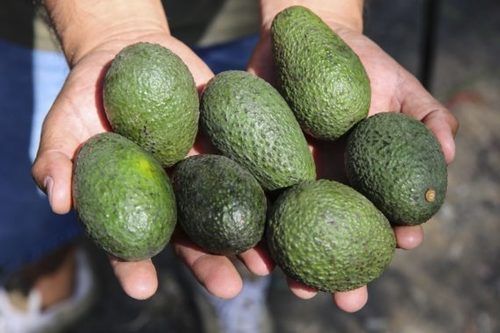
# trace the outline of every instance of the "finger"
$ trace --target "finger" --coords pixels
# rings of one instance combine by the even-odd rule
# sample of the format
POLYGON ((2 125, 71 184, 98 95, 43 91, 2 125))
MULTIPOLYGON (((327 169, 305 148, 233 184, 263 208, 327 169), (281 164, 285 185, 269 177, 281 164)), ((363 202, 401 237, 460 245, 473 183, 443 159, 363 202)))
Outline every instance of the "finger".
POLYGON ((71 103, 67 102, 71 93, 64 93, 64 89, 54 103, 51 109, 44 120, 38 153, 32 168, 32 175, 39 188, 46 193, 52 210, 58 214, 64 214, 70 211, 72 205, 71 188, 72 170, 73 166, 72 159, 76 151, 85 138, 94 133, 89 131, 100 132, 104 130, 97 115, 95 128, 90 129, 79 122, 79 117, 75 117, 75 112, 74 107, 71 103), (75 129, 73 125, 76 123, 80 125, 75 129))
POLYGON ((72 206, 71 191, 72 161, 65 153, 54 150, 52 151, 44 151, 39 154, 32 168, 32 175, 39 188, 47 194, 50 205, 54 213, 60 214, 64 214, 69 212, 72 206))
POLYGON ((442 148, 447 163, 451 163, 455 155, 455 148, 454 137, 458 128, 458 123, 455 117, 427 91, 423 87, 416 78, 408 74, 404 87, 401 91, 400 101, 401 99, 401 110, 402 112, 424 122, 428 128, 432 131, 438 140, 442 148))
POLYGON ((307 286, 290 278, 287 277, 287 280, 288 286, 292 293, 296 295, 298 297, 302 299, 310 299, 314 297, 317 293, 317 290, 313 288, 307 286))
POLYGON ((343 292, 338 292, 333 295, 333 299, 337 306, 342 310, 346 312, 352 313, 358 311, 364 307, 367 302, 368 298, 368 293, 367 288, 368 287, 364 286, 357 289, 349 291, 343 292))
POLYGON ((430 130, 434 133, 441 145, 446 160, 448 164, 454 160, 455 154, 455 143, 454 138, 458 129, 458 123, 455 117, 451 113, 444 109, 435 109, 426 115, 422 120, 430 130))
POLYGON ((398 226, 394 228, 395 236, 396 234, 397 245, 399 248, 408 250, 413 249, 419 246, 423 241, 424 235, 422 226, 417 225, 415 226, 398 226))
POLYGON ((199 130, 197 134, 196 139, 193 146, 188 153, 188 156, 192 156, 200 154, 218 154, 218 150, 213 145, 208 137, 204 131, 200 130, 199 130))
POLYGON ((253 248, 246 251, 240 254, 239 257, 250 271, 255 274, 260 276, 264 276, 270 274, 274 268, 274 263, 268 253, 266 248, 264 244, 260 243, 253 248))
POLYGON ((226 299, 235 297, 242 290, 242 281, 240 276, 235 267, 227 257, 223 256, 207 254, 198 247, 184 237, 176 235, 175 239, 173 242, 175 251, 183 260, 199 282, 205 287, 208 292, 218 297, 226 299))
POLYGON ((114 258, 110 257, 110 261, 116 276, 126 294, 133 298, 140 300, 143 300, 153 296, 157 289, 158 283, 155 267, 150 259, 136 262, 127 262, 114 258))
POLYGON ((248 66, 247 71, 252 74, 260 77, 271 84, 275 86, 276 84, 276 74, 273 59, 271 43, 271 39, 268 33, 264 38, 259 41, 254 50, 249 62, 248 66))

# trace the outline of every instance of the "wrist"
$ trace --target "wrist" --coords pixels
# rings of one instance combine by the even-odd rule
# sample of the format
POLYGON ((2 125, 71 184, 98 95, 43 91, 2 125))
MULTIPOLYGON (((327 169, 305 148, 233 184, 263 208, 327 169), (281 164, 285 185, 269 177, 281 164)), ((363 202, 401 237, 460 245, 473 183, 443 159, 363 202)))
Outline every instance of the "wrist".
POLYGON ((169 35, 168 25, 160 1, 154 0, 130 0, 124 5, 122 0, 110 0, 106 1, 92 0, 46 0, 45 3, 68 63, 73 66, 89 52, 111 42, 117 43, 137 40, 142 36, 161 34, 169 35))
POLYGON ((322 0, 260 0, 261 6, 261 13, 262 33, 268 32, 271 26, 274 16, 284 9, 291 6, 298 5, 303 6, 313 11, 319 16, 328 24, 335 24, 344 26, 350 29, 361 33, 363 29, 363 0, 330 0, 326 1, 322 0))

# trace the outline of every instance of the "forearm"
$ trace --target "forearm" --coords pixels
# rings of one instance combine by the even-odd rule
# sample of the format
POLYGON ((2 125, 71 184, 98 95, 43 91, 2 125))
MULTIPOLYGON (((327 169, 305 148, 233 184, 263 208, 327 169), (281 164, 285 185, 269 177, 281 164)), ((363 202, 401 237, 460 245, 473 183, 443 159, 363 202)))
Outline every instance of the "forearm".
POLYGON ((50 16, 52 23, 60 41, 63 50, 70 65, 76 64, 86 53, 104 43, 122 36, 132 39, 138 35, 161 32, 169 33, 167 22, 160 0, 105 0, 45 0, 44 4, 50 16))
POLYGON ((322 18, 327 18, 352 29, 361 32, 363 28, 363 10, 364 0, 260 0, 262 26, 264 30, 269 29, 274 16, 282 10, 293 5, 300 5, 308 8, 312 10, 322 18))

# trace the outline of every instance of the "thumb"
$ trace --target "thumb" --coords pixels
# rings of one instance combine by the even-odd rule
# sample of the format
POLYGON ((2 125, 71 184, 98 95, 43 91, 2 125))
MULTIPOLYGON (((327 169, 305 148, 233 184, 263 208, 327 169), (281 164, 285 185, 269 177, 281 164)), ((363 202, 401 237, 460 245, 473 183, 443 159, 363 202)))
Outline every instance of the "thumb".
POLYGON ((32 174, 35 181, 41 190, 43 190, 47 195, 52 211, 58 214, 64 214, 69 212, 72 206, 71 189, 72 163, 71 159, 65 154, 57 150, 47 150, 43 151, 40 151, 32 167, 32 174))
POLYGON ((400 96, 402 112, 421 121, 433 132, 440 144, 446 160, 448 164, 452 162, 455 156, 455 143, 454 138, 458 129, 458 120, 452 115, 450 111, 439 102, 419 83, 417 79, 411 76, 407 81, 402 90, 402 96, 400 96))
POLYGON ((447 162, 449 164, 454 160, 455 154, 455 143, 454 138, 456 134, 458 127, 458 123, 453 115, 446 109, 440 109, 436 108, 431 110, 422 120, 427 127, 434 133, 440 143, 447 162))
POLYGON ((64 110, 60 105, 58 98, 44 120, 37 157, 32 167, 32 175, 39 188, 47 194, 50 205, 54 213, 60 214, 64 214, 69 212, 72 206, 71 186, 72 170, 73 166, 72 159, 81 142, 73 135, 78 131, 73 128, 67 120, 67 115, 59 111, 64 110))

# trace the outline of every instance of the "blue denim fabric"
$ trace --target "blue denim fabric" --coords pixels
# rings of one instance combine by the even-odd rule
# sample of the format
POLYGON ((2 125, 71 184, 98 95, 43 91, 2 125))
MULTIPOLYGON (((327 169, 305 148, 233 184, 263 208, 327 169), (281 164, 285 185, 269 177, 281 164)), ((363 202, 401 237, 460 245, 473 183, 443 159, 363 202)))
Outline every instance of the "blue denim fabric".
MULTIPOLYGON (((66 62, 60 53, 28 49, 0 40, 0 223, 0 278, 28 263, 36 260, 49 252, 71 241, 83 232, 73 213, 61 216, 52 213, 44 194, 37 189, 31 177, 31 166, 38 147, 41 125, 45 116, 61 87, 68 72, 66 62)), ((221 45, 194 49, 215 73, 230 69, 244 69, 258 38, 255 35, 221 45)))
POLYGON ((230 70, 245 70, 248 62, 255 46, 259 40, 257 35, 251 35, 251 36, 223 44, 202 48, 195 48, 193 49, 205 62, 212 70, 216 74, 223 71, 230 70))

